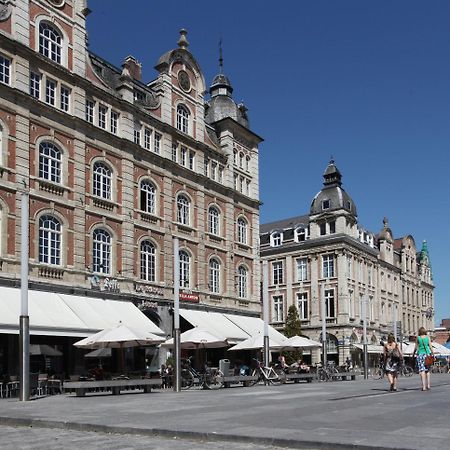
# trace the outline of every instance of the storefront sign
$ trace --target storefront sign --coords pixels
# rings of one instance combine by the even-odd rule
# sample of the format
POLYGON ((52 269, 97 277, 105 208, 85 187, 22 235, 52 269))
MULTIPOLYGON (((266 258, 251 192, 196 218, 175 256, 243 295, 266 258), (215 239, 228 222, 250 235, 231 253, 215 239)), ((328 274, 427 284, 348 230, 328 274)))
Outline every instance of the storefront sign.
POLYGON ((158 306, 157 302, 153 302, 145 300, 136 306, 142 311, 145 310, 157 310, 158 306))
POLYGON ((134 285, 134 289, 136 293, 151 295, 164 296, 163 289, 158 287, 147 285, 139 284, 135 283, 134 285))
POLYGON ((109 278, 100 279, 99 276, 94 274, 88 278, 92 289, 103 291, 118 293, 120 292, 120 287, 119 283, 117 279, 109 278))
POLYGON ((195 302, 195 303, 199 302, 199 296, 196 294, 188 293, 184 292, 180 292, 179 297, 180 301, 195 302))

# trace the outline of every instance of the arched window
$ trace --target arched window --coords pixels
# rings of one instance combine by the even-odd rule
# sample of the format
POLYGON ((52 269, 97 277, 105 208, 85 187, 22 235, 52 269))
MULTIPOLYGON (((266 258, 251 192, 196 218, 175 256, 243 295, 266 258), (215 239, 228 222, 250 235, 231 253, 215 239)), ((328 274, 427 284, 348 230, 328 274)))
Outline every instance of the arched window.
POLYGON ((241 266, 238 269, 238 297, 241 298, 247 298, 248 293, 246 292, 248 291, 247 286, 247 270, 245 267, 241 266))
POLYGON ((111 236, 106 230, 102 229, 96 229, 93 233, 93 272, 108 274, 110 274, 111 264, 111 236))
POLYGON ((208 210, 208 229, 209 233, 216 235, 219 235, 220 231, 219 226, 219 220, 220 214, 217 208, 213 206, 211 206, 208 210))
POLYGON ((185 106, 183 105, 178 105, 177 108, 177 129, 182 132, 187 134, 189 130, 189 112, 185 106))
POLYGON ((209 263, 209 287, 211 292, 214 293, 219 293, 220 291, 220 264, 218 260, 214 258, 212 258, 209 263))
POLYGON ((244 218, 240 217, 237 221, 237 239, 239 243, 244 244, 246 245, 248 240, 247 233, 248 235, 248 226, 247 222, 244 218))
POLYGON ((39 177, 46 180, 56 183, 61 184, 61 165, 62 155, 60 149, 53 144, 48 142, 44 142, 39 145, 39 177))
POLYGON ((150 214, 155 214, 155 196, 156 190, 154 184, 147 180, 142 180, 140 187, 140 206, 141 210, 146 212, 150 214))
POLYGON ((39 26, 39 53, 49 58, 56 63, 61 64, 62 44, 62 36, 60 32, 53 26, 46 22, 41 22, 39 26))
POLYGON ((280 232, 273 232, 270 237, 270 242, 272 247, 274 247, 281 246, 283 242, 283 234, 280 232))
POLYGON ((46 215, 39 218, 39 262, 42 263, 56 265, 61 265, 61 224, 54 216, 46 215))
POLYGON ((110 168, 105 164, 101 162, 95 162, 93 169, 93 195, 106 199, 111 200, 111 190, 112 174, 110 168))
POLYGON ((300 242, 305 241, 308 237, 308 229, 303 227, 299 227, 295 230, 294 234, 295 240, 296 242, 300 242))
POLYGON ((185 195, 181 194, 177 196, 177 221, 181 224, 186 225, 190 225, 190 201, 185 195))
POLYGON ((155 246, 149 241, 144 241, 141 243, 140 250, 141 261, 140 268, 140 277, 142 280, 155 282, 155 246))
POLYGON ((190 257, 189 255, 186 251, 182 250, 179 252, 180 272, 180 287, 185 288, 189 288, 190 286, 190 257))

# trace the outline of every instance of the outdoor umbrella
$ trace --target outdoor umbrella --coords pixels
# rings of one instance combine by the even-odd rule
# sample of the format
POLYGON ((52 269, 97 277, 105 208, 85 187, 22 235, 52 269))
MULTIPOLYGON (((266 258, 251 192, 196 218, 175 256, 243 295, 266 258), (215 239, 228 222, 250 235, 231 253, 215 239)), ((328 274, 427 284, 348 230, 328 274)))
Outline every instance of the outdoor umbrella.
MULTIPOLYGON (((433 350, 436 356, 446 356, 444 357, 450 356, 450 350, 448 349, 444 346, 436 342, 432 342, 432 344, 433 350)), ((404 346, 403 352, 404 356, 412 356, 415 347, 415 343, 411 341, 405 348, 404 346)))
POLYGON ((139 329, 133 329, 121 324, 119 326, 106 329, 79 341, 74 344, 76 347, 92 349, 107 348, 119 348, 121 356, 121 368, 123 371, 124 365, 124 359, 123 350, 124 348, 158 344, 164 341, 164 338, 147 331, 139 329))
POLYGON ((322 346, 320 342, 297 335, 289 338, 282 342, 283 350, 288 350, 305 349, 318 348, 322 346))
MULTIPOLYGON (((261 334, 256 334, 258 335, 251 336, 243 341, 228 349, 229 351, 248 350, 255 350, 260 349, 264 347, 264 336, 261 334)), ((274 350, 278 350, 284 348, 283 342, 274 339, 269 337, 269 348, 274 350)))
POLYGON ((30 347, 30 356, 38 355, 49 356, 61 356, 64 354, 63 353, 56 349, 48 345, 44 344, 31 344, 30 347))
MULTIPOLYGON (((226 339, 212 334, 206 331, 196 327, 192 329, 185 332, 180 335, 180 344, 182 349, 198 349, 200 346, 204 348, 217 348, 224 347, 228 346, 226 339)), ((161 345, 167 347, 174 347, 174 342, 173 337, 161 345)))
POLYGON ((95 350, 94 350, 84 355, 85 358, 96 358, 100 359, 104 358, 108 358, 112 356, 111 349, 112 348, 100 348, 95 350))

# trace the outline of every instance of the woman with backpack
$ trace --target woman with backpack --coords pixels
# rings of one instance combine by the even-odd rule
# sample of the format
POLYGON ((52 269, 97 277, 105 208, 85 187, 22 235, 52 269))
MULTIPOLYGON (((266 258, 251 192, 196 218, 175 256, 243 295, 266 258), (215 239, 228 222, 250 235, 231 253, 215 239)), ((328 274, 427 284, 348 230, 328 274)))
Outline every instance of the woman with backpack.
POLYGON ((387 375, 388 380, 390 384, 390 392, 397 392, 397 385, 398 373, 400 369, 401 365, 401 361, 403 357, 402 353, 392 334, 389 334, 387 343, 384 346, 384 357, 385 371, 387 375))
POLYGON ((422 391, 431 390, 430 379, 430 372, 429 370, 434 360, 434 352, 431 343, 430 339, 427 335, 427 331, 423 326, 419 330, 414 349, 413 356, 417 355, 416 361, 419 373, 421 378, 422 384, 422 391))

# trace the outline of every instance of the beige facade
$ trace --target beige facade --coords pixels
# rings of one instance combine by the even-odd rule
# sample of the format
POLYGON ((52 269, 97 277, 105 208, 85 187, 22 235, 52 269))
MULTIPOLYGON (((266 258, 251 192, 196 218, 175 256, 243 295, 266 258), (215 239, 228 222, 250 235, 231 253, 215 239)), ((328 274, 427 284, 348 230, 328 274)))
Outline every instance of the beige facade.
POLYGON ((204 97, 208 89, 201 68, 189 49, 186 32, 182 29, 177 47, 161 57, 156 66, 156 78, 148 83, 141 79, 141 66, 135 58, 128 56, 120 70, 87 50, 86 17, 89 11, 85 0, 18 0, 4 4, 0 19, 0 145, 0 217, 1 223, 0 284, 16 285, 20 275, 21 193, 24 188, 30 195, 30 288, 67 291, 83 295, 101 295, 151 305, 167 321, 165 328, 170 329, 171 322, 167 312, 173 301, 173 239, 179 237, 182 256, 182 301, 185 308, 206 306, 218 310, 259 315, 260 306, 258 241, 259 233, 258 136, 249 129, 246 106, 233 103, 230 81, 222 75, 215 78, 210 88, 210 100, 204 97))
MULTIPOLYGON (((356 206, 341 186, 341 175, 332 160, 324 173, 324 187, 313 200, 310 214, 261 225, 261 258, 269 263, 269 289, 271 324, 281 329, 284 325, 288 309, 292 305, 297 305, 304 335, 317 340, 321 339, 322 323, 321 299, 325 299, 325 314, 328 337, 329 357, 342 365, 350 352, 357 359, 354 345, 363 342, 363 318, 364 302, 366 307, 368 343, 377 344, 394 330, 394 321, 400 322, 398 329, 404 339, 415 334, 420 326, 433 331, 434 305, 432 273, 426 243, 419 252, 411 235, 395 240, 385 218, 382 230, 377 235, 366 230, 358 224, 356 206)), ((318 351, 312 358, 317 360, 320 356, 318 351)))

